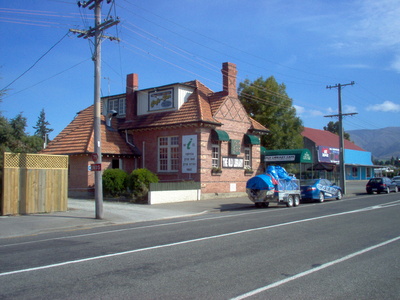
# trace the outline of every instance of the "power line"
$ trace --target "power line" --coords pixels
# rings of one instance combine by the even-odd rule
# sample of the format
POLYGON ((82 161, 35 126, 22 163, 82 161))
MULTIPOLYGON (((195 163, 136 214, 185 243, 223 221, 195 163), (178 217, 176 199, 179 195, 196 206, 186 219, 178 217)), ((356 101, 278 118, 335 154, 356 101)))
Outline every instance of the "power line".
POLYGON ((69 32, 67 32, 61 39, 52 46, 51 46, 49 50, 48 50, 34 62, 35 63, 24 72, 10 83, 1 90, 2 91, 6 90, 9 87, 14 83, 28 72, 42 59, 56 46, 67 36, 69 32))

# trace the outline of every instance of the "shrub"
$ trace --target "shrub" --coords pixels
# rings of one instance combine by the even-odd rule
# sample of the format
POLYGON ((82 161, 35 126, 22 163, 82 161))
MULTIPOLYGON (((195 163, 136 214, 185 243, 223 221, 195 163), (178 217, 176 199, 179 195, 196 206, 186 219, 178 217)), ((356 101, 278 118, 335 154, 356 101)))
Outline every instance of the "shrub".
POLYGON ((103 185, 103 189, 105 193, 114 196, 118 196, 125 192, 126 191, 128 174, 124 171, 120 169, 108 169, 106 170, 105 170, 102 177, 103 185))
POLYGON ((128 177, 128 187, 133 194, 137 197, 141 198, 146 196, 149 190, 150 183, 157 183, 159 180, 156 174, 153 173, 147 169, 143 168, 139 169, 135 169, 128 177))

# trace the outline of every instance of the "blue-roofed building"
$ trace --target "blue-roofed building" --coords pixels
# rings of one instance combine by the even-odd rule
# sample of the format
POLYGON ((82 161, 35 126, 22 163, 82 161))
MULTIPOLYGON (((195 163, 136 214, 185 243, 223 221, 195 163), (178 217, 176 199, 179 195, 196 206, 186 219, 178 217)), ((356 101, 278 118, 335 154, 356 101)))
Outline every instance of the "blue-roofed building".
MULTIPOLYGON (((312 154, 313 160, 313 164, 312 171, 339 173, 339 136, 328 131, 309 128, 305 127, 302 133, 305 148, 309 149, 312 154)), ((374 176, 374 166, 372 162, 372 156, 370 152, 366 151, 352 142, 345 140, 344 143, 344 157, 346 180, 367 180, 374 176)))

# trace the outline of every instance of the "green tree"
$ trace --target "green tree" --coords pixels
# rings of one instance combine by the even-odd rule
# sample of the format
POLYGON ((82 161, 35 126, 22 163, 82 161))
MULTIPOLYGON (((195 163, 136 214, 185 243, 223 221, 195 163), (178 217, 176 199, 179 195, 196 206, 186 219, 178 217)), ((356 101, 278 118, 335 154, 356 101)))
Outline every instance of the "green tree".
POLYGON ((47 139, 48 134, 54 130, 47 127, 51 124, 47 121, 46 122, 46 117, 45 112, 43 107, 38 118, 38 120, 36 124, 37 125, 32 127, 36 130, 34 135, 39 137, 44 141, 48 140, 47 139))
POLYGON ((301 119, 296 116, 296 111, 293 105, 293 100, 287 96, 285 84, 278 84, 274 77, 272 76, 266 79, 260 77, 253 82, 247 79, 239 84, 239 98, 240 100, 251 117, 269 129, 270 133, 261 137, 261 144, 270 149, 292 149, 303 148, 303 139, 301 133, 303 130, 303 125, 301 119))
MULTIPOLYGON (((339 121, 335 122, 331 121, 326 125, 328 126, 324 126, 323 130, 331 132, 337 135, 339 135, 339 121)), ((344 131, 344 128, 343 130, 344 134, 343 135, 344 139, 351 141, 350 140, 350 134, 344 131)))

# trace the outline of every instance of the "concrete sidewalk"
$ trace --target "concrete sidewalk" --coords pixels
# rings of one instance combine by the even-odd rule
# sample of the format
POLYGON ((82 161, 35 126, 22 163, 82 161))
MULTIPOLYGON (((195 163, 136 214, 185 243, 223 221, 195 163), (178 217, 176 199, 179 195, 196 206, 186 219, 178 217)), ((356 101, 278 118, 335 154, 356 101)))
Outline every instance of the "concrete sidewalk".
MULTIPOLYGON (((101 226, 143 222, 204 214, 210 212, 220 212, 243 209, 253 208, 254 204, 249 200, 247 196, 227 198, 219 198, 217 197, 206 200, 151 205, 104 201, 103 206, 104 217, 100 220, 95 218, 95 204, 94 200, 73 199, 68 199, 68 211, 64 212, 56 212, 48 214, 35 214, 15 216, 0 216, 0 238, 8 238, 59 231, 86 229, 101 226)), ((347 192, 345 198, 365 193, 365 187, 366 181, 351 182, 347 184, 347 192)))

